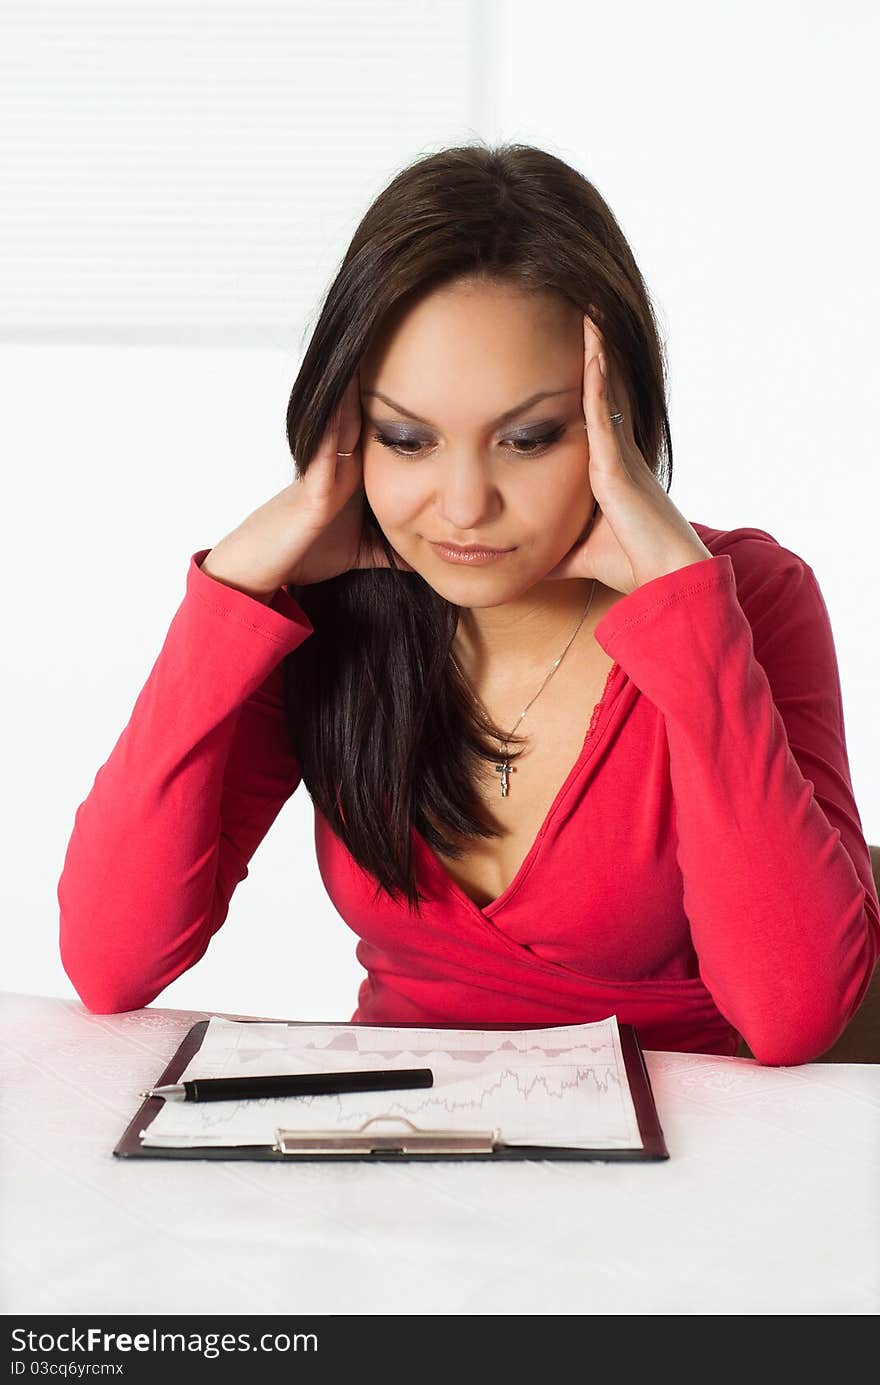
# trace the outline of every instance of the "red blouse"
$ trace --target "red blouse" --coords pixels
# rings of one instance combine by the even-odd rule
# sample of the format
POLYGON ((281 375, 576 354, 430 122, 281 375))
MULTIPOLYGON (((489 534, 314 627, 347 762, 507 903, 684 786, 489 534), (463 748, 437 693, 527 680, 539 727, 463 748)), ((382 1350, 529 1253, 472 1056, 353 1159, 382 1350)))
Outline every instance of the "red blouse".
MULTIPOLYGON (((618 601, 598 623, 594 638, 614 660, 581 750, 515 877, 504 893, 482 910, 458 887, 420 834, 412 828, 423 916, 380 893, 316 810, 315 841, 322 880, 337 911, 359 937, 356 954, 365 971, 352 1021, 460 1024, 579 1023, 608 1017, 636 1026, 643 1048, 734 1054, 743 1035, 759 1063, 796 1064, 816 1059, 833 1044, 860 1005, 880 951, 880 907, 850 779, 836 654, 826 606, 811 566, 758 528, 719 530, 692 524, 713 557, 654 579, 618 601)), ((206 548, 191 556, 183 599, 125 728, 77 812, 58 887, 61 962, 85 1006, 98 1014, 142 1008, 203 956, 256 849, 302 776, 285 738, 280 662, 314 631, 308 616, 284 589, 267 606, 201 572, 206 548)))

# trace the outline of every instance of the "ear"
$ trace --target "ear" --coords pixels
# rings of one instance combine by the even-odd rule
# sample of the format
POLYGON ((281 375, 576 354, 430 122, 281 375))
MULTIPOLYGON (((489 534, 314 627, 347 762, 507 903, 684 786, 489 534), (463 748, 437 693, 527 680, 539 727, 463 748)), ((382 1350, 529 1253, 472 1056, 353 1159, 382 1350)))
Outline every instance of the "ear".
POLYGON ((588 306, 588 314, 597 324, 600 328, 604 328, 604 314, 594 305, 590 303, 588 306))

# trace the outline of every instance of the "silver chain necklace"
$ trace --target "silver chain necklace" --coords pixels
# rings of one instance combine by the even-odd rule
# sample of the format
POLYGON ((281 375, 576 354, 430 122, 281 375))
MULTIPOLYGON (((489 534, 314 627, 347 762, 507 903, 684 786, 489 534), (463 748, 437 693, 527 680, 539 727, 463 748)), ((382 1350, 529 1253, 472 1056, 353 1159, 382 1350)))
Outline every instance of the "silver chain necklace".
MULTIPOLYGON (((577 626, 560 656, 556 659, 551 669, 538 691, 523 710, 508 736, 511 737, 527 712, 557 670, 574 639, 581 627, 591 607, 595 591, 596 579, 593 579, 589 598, 577 626)), ((495 772, 501 776, 501 797, 508 797, 510 776, 511 772, 516 770, 508 758, 509 738, 504 741, 504 754, 500 762, 495 765, 495 772)))

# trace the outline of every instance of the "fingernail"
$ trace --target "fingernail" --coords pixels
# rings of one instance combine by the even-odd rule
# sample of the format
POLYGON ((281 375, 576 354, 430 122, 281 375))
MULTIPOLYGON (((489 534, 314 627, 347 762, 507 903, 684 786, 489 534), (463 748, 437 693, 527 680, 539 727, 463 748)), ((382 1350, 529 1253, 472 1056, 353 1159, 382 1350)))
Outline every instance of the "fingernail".
POLYGON ((599 366, 603 378, 607 378, 606 369, 606 365, 604 353, 600 351, 598 354, 599 366))

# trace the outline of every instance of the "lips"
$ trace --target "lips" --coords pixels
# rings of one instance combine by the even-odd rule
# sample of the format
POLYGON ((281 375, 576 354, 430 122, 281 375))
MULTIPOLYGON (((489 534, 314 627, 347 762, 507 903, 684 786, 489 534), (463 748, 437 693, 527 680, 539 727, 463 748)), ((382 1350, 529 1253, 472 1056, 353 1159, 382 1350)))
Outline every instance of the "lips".
POLYGON ((464 566, 480 566, 497 562, 514 550, 511 549, 487 549, 474 546, 466 547, 459 546, 451 547, 431 540, 431 546, 440 560, 448 564, 464 566))
POLYGON ((496 555, 513 550, 485 546, 476 544, 464 546, 444 541, 431 541, 436 547, 440 547, 455 553, 486 556, 496 555))

